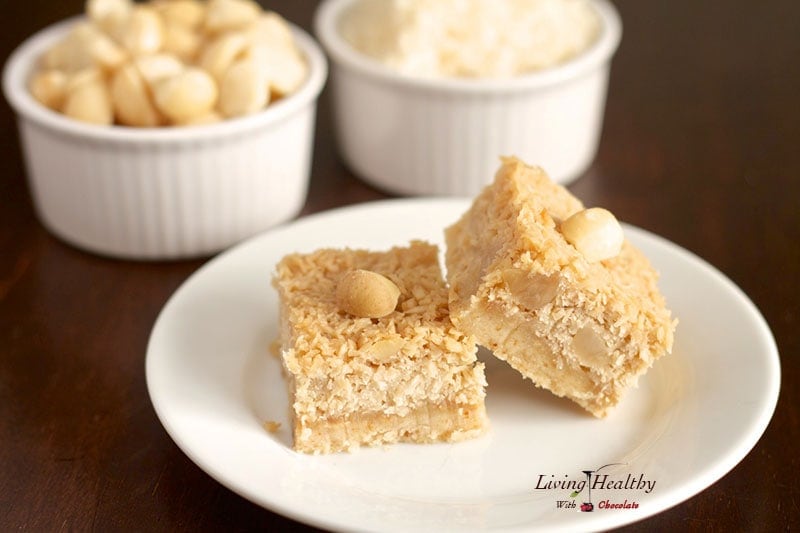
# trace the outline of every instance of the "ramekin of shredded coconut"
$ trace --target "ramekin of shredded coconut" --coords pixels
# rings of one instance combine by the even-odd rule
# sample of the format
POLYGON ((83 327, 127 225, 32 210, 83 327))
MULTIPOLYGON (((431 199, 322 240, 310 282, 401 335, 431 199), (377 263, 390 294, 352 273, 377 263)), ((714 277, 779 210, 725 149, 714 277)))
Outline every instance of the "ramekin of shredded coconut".
POLYGON ((340 152, 344 161, 360 178, 388 192, 409 195, 475 195, 491 178, 500 156, 515 155, 543 167, 558 182, 567 183, 582 175, 594 159, 601 130, 611 59, 621 39, 621 23, 615 7, 607 0, 324 0, 317 10, 314 23, 316 34, 332 62, 331 91, 340 152))

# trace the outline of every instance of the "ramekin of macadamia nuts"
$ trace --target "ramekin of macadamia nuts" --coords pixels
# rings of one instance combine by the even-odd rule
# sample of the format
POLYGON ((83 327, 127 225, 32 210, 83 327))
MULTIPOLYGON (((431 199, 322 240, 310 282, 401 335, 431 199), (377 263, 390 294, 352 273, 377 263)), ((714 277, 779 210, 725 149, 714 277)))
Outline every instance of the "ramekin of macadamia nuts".
POLYGON ((154 0, 137 4, 129 0, 87 0, 85 14, 44 29, 26 40, 11 54, 3 70, 3 90, 17 117, 32 197, 40 220, 52 233, 81 248, 106 255, 137 259, 168 259, 209 255, 296 215, 305 202, 310 171, 317 100, 327 77, 327 63, 318 45, 307 33, 251 0, 154 0))

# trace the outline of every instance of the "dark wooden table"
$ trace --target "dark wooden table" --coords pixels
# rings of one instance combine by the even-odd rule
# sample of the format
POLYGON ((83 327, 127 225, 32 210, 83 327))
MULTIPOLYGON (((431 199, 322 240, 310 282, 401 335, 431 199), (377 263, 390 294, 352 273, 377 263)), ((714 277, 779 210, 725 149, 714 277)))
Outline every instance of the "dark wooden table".
MULTIPOLYGON (((627 222, 649 229, 702 256, 736 282, 763 312, 776 337, 782 360, 782 388, 777 410, 762 439, 739 465, 709 488, 676 507, 629 528, 663 530, 774 531, 800 529, 800 493, 798 447, 800 440, 800 310, 800 3, 791 0, 754 3, 748 0, 673 1, 616 0, 624 22, 623 43, 614 61, 602 145, 593 167, 569 188, 587 203, 606 206, 627 222)), ((2 171, 0 178, 0 531, 98 530, 254 530, 296 525, 224 489, 180 452, 159 423, 148 398, 143 374, 147 338, 159 311, 171 294, 203 261, 156 263, 125 262, 90 255, 61 243, 42 228, 32 208, 11 111, 0 104, 2 171)), ((384 197, 382 193, 360 183, 335 155, 327 97, 320 107, 311 189, 303 214, 384 197)), ((59 2, 3 2, 0 41, 3 61, 18 42, 41 27, 82 10, 81 0, 59 2)), ((316 1, 264 2, 308 29, 316 1)))

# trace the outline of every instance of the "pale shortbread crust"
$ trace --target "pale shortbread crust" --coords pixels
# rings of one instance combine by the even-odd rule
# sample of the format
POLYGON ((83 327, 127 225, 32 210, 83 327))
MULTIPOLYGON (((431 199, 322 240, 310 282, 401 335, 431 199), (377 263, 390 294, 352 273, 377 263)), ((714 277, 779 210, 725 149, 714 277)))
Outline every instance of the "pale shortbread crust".
POLYGON ((474 337, 461 333, 450 321, 447 290, 439 267, 437 247, 414 241, 410 246, 382 252, 325 249, 309 254, 290 254, 278 264, 273 282, 280 295, 281 335, 281 357, 290 388, 290 401, 295 449, 306 453, 325 453, 400 441, 415 442, 454 441, 481 435, 487 425, 484 403, 485 378, 482 364, 476 362, 474 337), (396 310, 380 319, 360 318, 349 315, 337 307, 335 295, 337 282, 344 274, 355 269, 370 270, 389 277, 402 291, 396 310))
POLYGON ((536 384, 573 400, 597 417, 603 417, 619 402, 624 391, 661 356, 671 351, 675 324, 657 287, 657 274, 643 254, 626 240, 618 257, 591 264, 560 234, 558 224, 584 206, 564 188, 553 183, 540 168, 528 166, 514 158, 505 159, 493 182, 475 200, 469 211, 446 231, 447 278, 450 285, 450 309, 452 322, 536 384))

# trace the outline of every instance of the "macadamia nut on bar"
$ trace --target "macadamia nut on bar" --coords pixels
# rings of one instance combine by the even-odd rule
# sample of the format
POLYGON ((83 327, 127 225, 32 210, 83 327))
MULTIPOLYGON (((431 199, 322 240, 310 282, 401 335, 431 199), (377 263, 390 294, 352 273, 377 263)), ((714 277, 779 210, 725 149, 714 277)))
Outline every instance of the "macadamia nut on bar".
POLYGON ((671 351, 676 323, 657 287, 657 274, 645 256, 622 236, 622 229, 611 212, 597 208, 587 209, 564 188, 552 182, 540 168, 529 166, 517 159, 506 158, 491 185, 487 186, 460 220, 446 230, 447 279, 450 286, 450 312, 453 323, 537 385, 572 400, 597 417, 605 417, 657 358, 671 351))
POLYGON ((279 294, 281 359, 288 382, 295 450, 308 453, 327 453, 403 441, 419 443, 462 440, 482 434, 487 426, 484 398, 485 379, 483 365, 476 361, 476 341, 450 323, 447 291, 440 268, 436 246, 414 241, 407 247, 397 247, 384 252, 326 249, 307 254, 288 255, 278 263, 273 283, 279 294))

